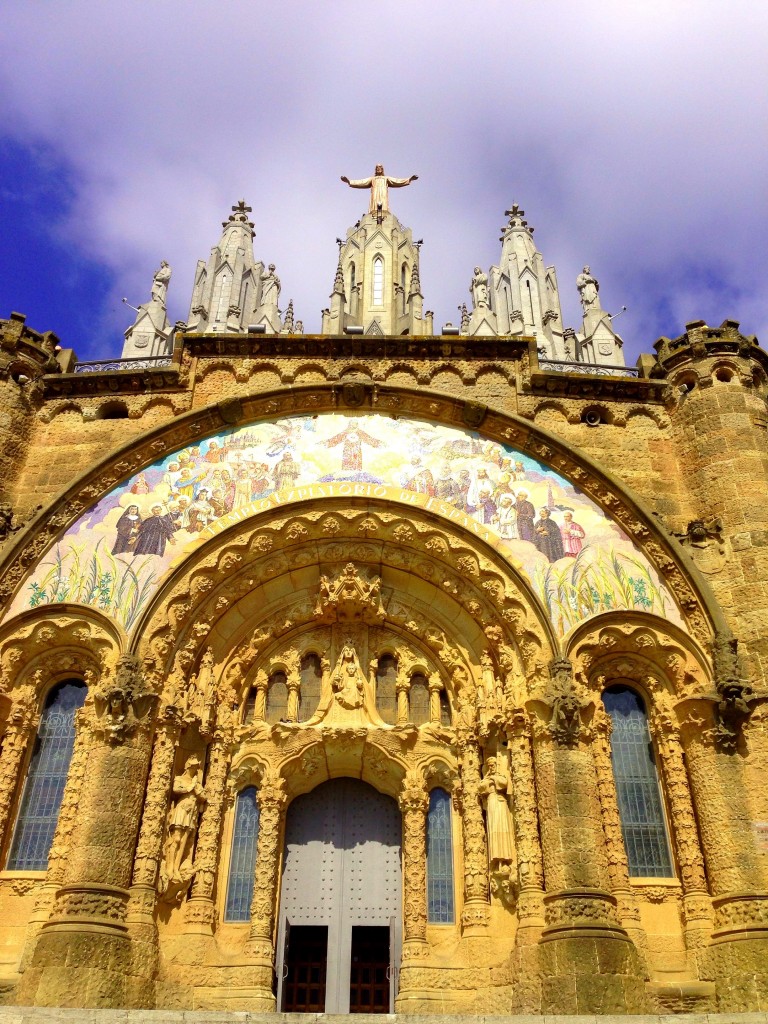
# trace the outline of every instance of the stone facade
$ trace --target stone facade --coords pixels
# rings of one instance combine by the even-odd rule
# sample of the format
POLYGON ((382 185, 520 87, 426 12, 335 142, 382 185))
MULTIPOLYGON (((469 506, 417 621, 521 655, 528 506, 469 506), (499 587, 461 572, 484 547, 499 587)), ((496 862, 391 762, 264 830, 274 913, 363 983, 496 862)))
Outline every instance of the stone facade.
MULTIPOLYGON (((279 289, 250 252, 250 210, 241 202, 223 227, 247 307, 210 289, 229 257, 223 243, 197 271, 190 324, 178 326, 167 359, 83 366, 16 314, 0 324, 2 507, 0 684, 0 987, 8 1005, 274 1011, 285 821, 294 799, 335 778, 357 778, 396 801, 402 816, 403 922, 396 1009, 406 1013, 601 1014, 759 1011, 768 1001, 768 801, 763 783, 768 762, 768 355, 733 321, 714 329, 696 321, 630 370, 621 367, 610 318, 590 299, 580 335, 614 346, 603 364, 569 365, 555 279, 532 254, 532 273, 555 312, 528 334, 492 297, 504 286, 516 303, 509 262, 473 279, 473 309, 460 329, 436 335, 422 306, 417 247, 389 211, 366 215, 342 243, 332 302, 319 335, 302 334, 277 306, 279 289), (641 696, 647 712, 672 869, 649 878, 632 870, 604 691, 617 684, 641 696), (53 686, 73 678, 87 684, 45 871, 9 867, 40 720, 53 686), (450 794, 454 909, 452 923, 433 921, 426 852, 433 790, 450 794), (258 827, 251 908, 239 921, 226 920, 238 793, 255 787, 258 827), (384 260, 380 318, 364 307, 378 255, 384 260), (536 503, 529 537, 524 504, 529 495, 536 503)), ((504 251, 528 228, 514 209, 504 251)))

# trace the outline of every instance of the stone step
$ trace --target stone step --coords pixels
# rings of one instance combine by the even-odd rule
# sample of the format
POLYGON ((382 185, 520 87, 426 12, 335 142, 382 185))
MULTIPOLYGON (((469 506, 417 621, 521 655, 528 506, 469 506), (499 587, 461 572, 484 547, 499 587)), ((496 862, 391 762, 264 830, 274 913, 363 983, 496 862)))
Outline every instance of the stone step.
MULTIPOLYGON (((351 1015, 305 1014, 292 1013, 276 1014, 186 1010, 90 1009, 12 1006, 0 1006, 0 1024, 314 1024, 352 1024, 351 1015)), ((456 1015, 354 1014, 354 1024, 464 1024, 572 1024, 768 1024, 768 1012, 748 1013, 709 1013, 622 1015, 456 1015)))

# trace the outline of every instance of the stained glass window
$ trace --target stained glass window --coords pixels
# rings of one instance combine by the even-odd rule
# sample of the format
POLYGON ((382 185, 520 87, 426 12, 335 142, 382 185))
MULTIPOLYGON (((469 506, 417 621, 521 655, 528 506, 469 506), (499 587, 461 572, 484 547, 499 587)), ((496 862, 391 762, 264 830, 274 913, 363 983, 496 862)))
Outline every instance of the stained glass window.
POLYGON ((56 827, 74 745, 75 733, 75 713, 83 705, 87 689, 82 681, 69 680, 59 684, 49 693, 42 715, 24 787, 7 866, 9 870, 43 871, 47 869, 48 857, 56 827))
POLYGON ((243 724, 248 725, 253 723, 255 713, 257 696, 258 694, 257 688, 251 687, 248 692, 245 703, 243 715, 243 724))
POLYGON ((451 726, 451 714, 448 696, 444 689, 439 692, 440 706, 440 724, 446 726, 451 726))
POLYGON ((311 717, 317 709, 321 694, 322 672, 321 659, 316 653, 310 652, 302 656, 300 670, 301 677, 299 711, 299 721, 305 721, 311 717))
POLYGON ((259 814, 255 787, 247 787, 237 794, 235 812, 235 820, 231 852, 224 919, 228 922, 241 922, 250 920, 250 910, 253 893, 255 865, 256 861, 259 814))
POLYGON ((454 922, 454 893, 451 814, 451 802, 449 794, 443 789, 435 788, 430 793, 427 827, 427 889, 428 919, 429 923, 450 924, 454 922))
POLYGON ((644 702, 635 691, 626 686, 618 685, 606 690, 603 695, 603 702, 612 722, 611 750, 618 805, 630 875, 634 877, 674 877, 664 813, 644 702))
POLYGON ((384 260, 380 257, 376 257, 373 262, 373 305, 378 306, 383 305, 384 273, 384 260))

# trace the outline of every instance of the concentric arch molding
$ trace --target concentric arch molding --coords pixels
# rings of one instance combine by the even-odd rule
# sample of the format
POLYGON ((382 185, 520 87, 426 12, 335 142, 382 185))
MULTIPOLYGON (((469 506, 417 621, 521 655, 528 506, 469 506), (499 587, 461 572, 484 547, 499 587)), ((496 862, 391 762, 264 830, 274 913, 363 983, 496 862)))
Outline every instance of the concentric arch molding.
MULTIPOLYGON (((350 497, 373 496, 403 505, 418 504, 434 515, 452 519, 498 549, 517 570, 527 575, 550 610, 555 631, 561 635, 604 609, 596 579, 613 585, 610 603, 624 590, 624 607, 660 612, 683 624, 703 644, 722 617, 707 584, 633 494, 589 458, 520 418, 433 392, 425 394, 405 389, 360 388, 345 405, 345 389, 311 386, 231 400, 189 414, 130 443, 82 477, 30 523, 3 559, 0 595, 8 618, 32 606, 73 600, 103 608, 120 620, 125 608, 142 599, 148 602, 178 554, 184 556, 207 538, 177 534, 162 556, 149 555, 141 569, 139 554, 124 558, 122 587, 105 578, 115 571, 108 559, 116 534, 116 521, 132 500, 144 512, 164 495, 158 489, 176 455, 197 447, 193 458, 205 461, 213 441, 239 445, 249 461, 266 464, 273 491, 232 509, 238 521, 279 504, 303 503, 351 489, 350 497), (583 520, 590 557, 581 555, 581 576, 572 577, 578 559, 553 562, 526 540, 506 542, 488 505, 480 512, 476 501, 468 500, 462 511, 419 488, 418 472, 429 471, 435 483, 447 462, 455 480, 469 472, 473 499, 480 499, 483 467, 494 486, 508 464, 522 461, 524 479, 511 481, 512 491, 528 490, 538 509, 547 504, 560 526, 567 508, 583 520), (299 476, 283 475, 284 486, 275 488, 277 464, 291 448, 300 469, 299 476), (349 438, 349 433, 362 430, 379 445, 349 438), (623 571, 609 575, 616 554, 623 571), (590 608, 588 590, 599 591, 590 608), (140 473, 146 481, 135 491, 140 473)), ((223 518, 207 528, 206 536, 229 527, 223 518)))

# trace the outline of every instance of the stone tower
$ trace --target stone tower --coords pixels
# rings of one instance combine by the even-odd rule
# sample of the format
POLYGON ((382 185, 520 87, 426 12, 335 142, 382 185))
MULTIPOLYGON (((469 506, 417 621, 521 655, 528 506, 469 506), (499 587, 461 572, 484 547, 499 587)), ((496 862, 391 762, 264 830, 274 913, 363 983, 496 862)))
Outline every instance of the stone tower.
POLYGON ((281 285, 273 264, 266 268, 264 262, 256 260, 253 250, 254 225, 248 216, 253 209, 240 200, 222 226, 223 230, 219 243, 213 247, 208 262, 198 261, 187 327, 190 332, 245 333, 250 325, 260 325, 263 333, 280 333, 284 327, 278 306, 281 285))
POLYGON ((334 280, 330 307, 322 313, 322 334, 352 333, 425 336, 433 333, 432 312, 425 312, 419 272, 419 256, 420 242, 414 243, 411 230, 405 226, 388 210, 386 198, 382 208, 367 212, 348 232, 345 241, 339 240, 339 259, 334 280))

